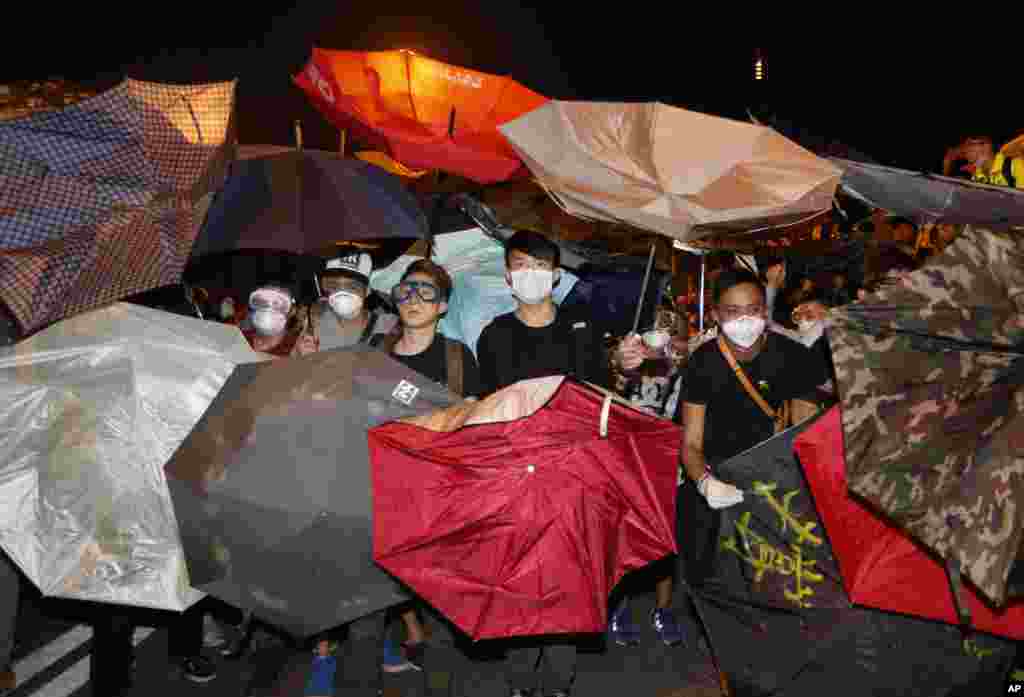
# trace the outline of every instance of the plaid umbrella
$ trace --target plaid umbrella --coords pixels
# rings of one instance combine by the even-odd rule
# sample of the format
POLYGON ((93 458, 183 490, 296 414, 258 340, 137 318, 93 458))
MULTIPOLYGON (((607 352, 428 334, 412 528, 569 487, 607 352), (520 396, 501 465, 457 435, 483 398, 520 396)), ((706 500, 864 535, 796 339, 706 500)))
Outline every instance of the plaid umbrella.
POLYGON ((213 194, 222 185, 231 156, 231 119, 235 82, 185 86, 164 85, 127 80, 115 88, 60 111, 46 112, 0 124, 0 299, 26 334, 67 317, 142 291, 178 281, 213 194))

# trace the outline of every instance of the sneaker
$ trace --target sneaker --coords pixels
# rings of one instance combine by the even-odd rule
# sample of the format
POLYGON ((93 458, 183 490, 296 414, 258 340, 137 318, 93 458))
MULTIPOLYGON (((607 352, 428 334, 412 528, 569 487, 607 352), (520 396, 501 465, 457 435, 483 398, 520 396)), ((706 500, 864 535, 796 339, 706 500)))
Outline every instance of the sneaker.
POLYGON ((685 638, 681 627, 670 609, 656 608, 651 612, 651 623, 659 638, 666 646, 676 646, 684 643, 685 638))
POLYGON ((221 649, 231 642, 222 625, 212 617, 206 614, 203 620, 204 628, 203 643, 204 647, 215 649, 221 649))
POLYGON ((623 646, 636 646, 640 644, 640 630, 633 620, 628 603, 624 600, 613 612, 608 625, 608 637, 613 643, 623 646))
POLYGON ((394 644, 391 640, 385 640, 384 645, 384 657, 380 668, 386 673, 395 674, 413 670, 420 670, 420 667, 405 658, 396 648, 394 644))
POLYGON ((567 690, 554 690, 546 695, 546 697, 569 697, 571 693, 567 690))
POLYGON ((204 656, 199 655, 187 658, 182 661, 183 677, 190 681, 198 683, 206 683, 214 680, 217 676, 217 671, 213 662, 204 656))
POLYGON ((534 697, 535 691, 531 689, 512 688, 509 694, 509 697, 534 697))

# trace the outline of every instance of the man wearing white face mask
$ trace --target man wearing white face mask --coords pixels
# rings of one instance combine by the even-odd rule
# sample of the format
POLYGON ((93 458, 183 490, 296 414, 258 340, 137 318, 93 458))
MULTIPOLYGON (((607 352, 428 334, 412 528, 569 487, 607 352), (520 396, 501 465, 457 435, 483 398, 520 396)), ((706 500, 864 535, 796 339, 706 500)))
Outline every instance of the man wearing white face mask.
POLYGON ((602 334, 585 311, 579 307, 560 309, 552 299, 553 287, 559 280, 560 249, 541 234, 528 231, 518 231, 505 243, 506 281, 517 301, 518 307, 516 311, 495 318, 482 332, 477 345, 477 353, 481 378, 481 393, 485 395, 522 380, 555 375, 568 375, 606 387, 610 386, 610 374, 602 334))
POLYGON ((360 253, 328 260, 318 281, 323 301, 312 311, 311 326, 299 341, 297 353, 304 355, 321 350, 350 347, 362 343, 369 343, 373 335, 393 333, 399 321, 396 315, 379 310, 369 310, 367 306, 370 274, 372 270, 372 261, 367 253, 360 253))
POLYGON ((680 559, 683 574, 691 586, 700 586, 713 572, 722 509, 742 502, 744 493, 715 476, 714 466, 771 437, 778 427, 785 403, 789 403, 793 423, 801 421, 816 413, 816 387, 829 379, 821 357, 795 341, 768 329, 764 288, 756 276, 748 272, 730 270, 720 274, 715 286, 713 315, 721 330, 717 339, 703 344, 690 358, 684 375, 682 416, 684 429, 682 457, 687 479, 679 486, 677 511, 680 559))

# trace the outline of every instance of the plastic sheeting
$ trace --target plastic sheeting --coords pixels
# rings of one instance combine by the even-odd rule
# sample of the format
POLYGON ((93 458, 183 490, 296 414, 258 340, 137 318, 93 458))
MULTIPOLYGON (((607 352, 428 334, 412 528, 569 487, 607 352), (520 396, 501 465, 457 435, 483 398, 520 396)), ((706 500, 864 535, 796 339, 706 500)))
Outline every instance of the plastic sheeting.
MULTIPOLYGON (((515 310, 518 304, 505 280, 504 246, 478 228, 436 235, 433 260, 444 267, 452 277, 454 287, 447 314, 440 320, 439 329, 444 336, 464 342, 475 353, 477 340, 485 327, 498 316, 515 310)), ((408 266, 421 257, 403 255, 391 265, 373 274, 370 285, 374 290, 388 295, 408 266)), ((560 281, 554 290, 553 297, 556 303, 563 302, 576 284, 579 277, 562 268, 560 281)))
POLYGON ((203 596, 190 587, 176 521, 162 468, 217 394, 238 362, 260 361, 236 328, 121 303, 61 322, 12 347, 0 348, 0 545, 45 595, 182 611, 203 596))

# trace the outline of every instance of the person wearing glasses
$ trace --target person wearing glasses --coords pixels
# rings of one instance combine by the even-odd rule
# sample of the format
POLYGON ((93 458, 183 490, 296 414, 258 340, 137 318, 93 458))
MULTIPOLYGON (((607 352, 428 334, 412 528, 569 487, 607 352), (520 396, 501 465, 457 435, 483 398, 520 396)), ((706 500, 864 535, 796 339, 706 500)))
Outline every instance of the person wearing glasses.
POLYGON ((305 330, 297 342, 296 351, 297 355, 306 355, 320 351, 366 344, 376 335, 392 333, 397 330, 398 316, 379 308, 369 308, 369 285, 373 262, 368 253, 357 253, 328 260, 318 279, 322 299, 318 306, 310 310, 305 330))
MULTIPOLYGON (((400 325, 399 333, 377 334, 372 337, 370 343, 413 370, 442 385, 461 397, 474 400, 480 393, 479 373, 476 360, 467 346, 461 342, 441 335, 438 331, 438 323, 447 310, 453 286, 450 276, 443 267, 427 259, 420 259, 410 265, 392 291, 392 300, 398 308, 400 325)), ((413 601, 400 610, 407 637, 399 653, 390 640, 385 641, 385 656, 382 668, 385 672, 395 673, 410 669, 422 670, 426 642, 425 631, 413 601)))

